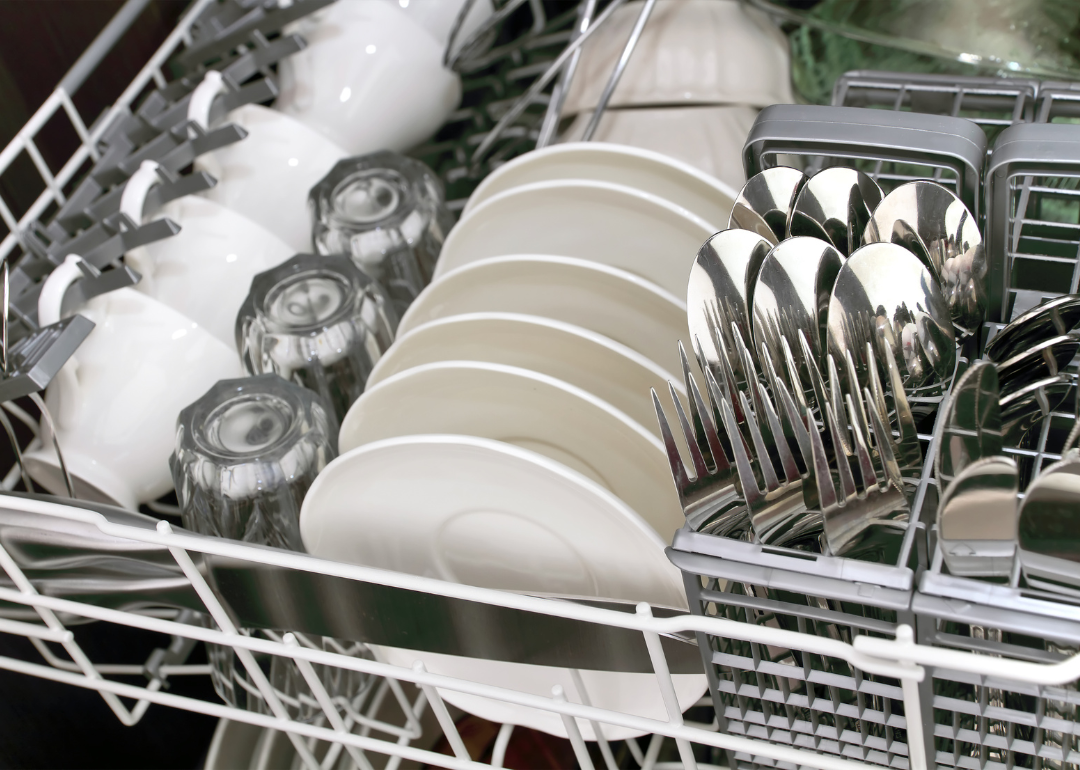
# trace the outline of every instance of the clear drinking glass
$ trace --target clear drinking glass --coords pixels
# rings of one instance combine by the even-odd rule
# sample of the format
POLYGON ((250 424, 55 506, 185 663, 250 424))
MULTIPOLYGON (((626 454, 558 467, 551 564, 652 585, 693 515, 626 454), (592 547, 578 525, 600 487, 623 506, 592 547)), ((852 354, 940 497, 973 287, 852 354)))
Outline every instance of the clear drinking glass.
MULTIPOLYGON (((175 448, 170 464, 184 526, 198 533, 298 551, 304 550, 299 530, 299 514, 304 497, 318 473, 336 456, 336 422, 319 395, 271 373, 249 378, 220 381, 201 398, 184 409, 178 417, 175 448)), ((229 645, 207 645, 215 690, 229 705, 270 714, 263 697, 229 645)), ((310 720, 322 711, 293 661, 275 656, 256 656, 273 688, 293 719, 310 720)), ((356 697, 367 685, 366 675, 316 665, 316 670, 333 699, 356 697)), ((301 645, 368 657, 367 648, 360 643, 297 635, 301 645)), ((268 630, 247 632, 280 641, 281 632, 268 630)))
POLYGON ((341 160, 309 193, 315 249, 321 254, 349 253, 360 268, 385 286, 400 316, 431 279, 443 242, 454 222, 446 207, 442 183, 424 163, 393 152, 385 151, 341 160))
POLYGON ((373 366, 392 342, 398 318, 379 284, 357 267, 348 256, 297 255, 279 266, 256 276, 236 321, 237 344, 246 371, 253 375, 272 373, 318 393, 325 401, 338 425, 353 402, 361 395, 373 366))

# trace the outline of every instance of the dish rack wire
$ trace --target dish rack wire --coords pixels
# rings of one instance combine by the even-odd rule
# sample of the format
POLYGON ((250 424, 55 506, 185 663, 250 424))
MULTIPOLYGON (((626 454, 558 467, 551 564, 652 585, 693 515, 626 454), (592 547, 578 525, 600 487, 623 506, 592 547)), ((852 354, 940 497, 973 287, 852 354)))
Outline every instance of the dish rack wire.
MULTIPOLYGON (((42 657, 39 661, 0 656, 0 668, 97 691, 123 724, 137 724, 152 704, 179 708, 286 733, 303 767, 397 767, 402 761, 454 768, 501 766, 515 727, 503 724, 487 762, 472 759, 440 692, 456 691, 560 715, 580 767, 763 766, 843 769, 872 764, 909 768, 1022 766, 1000 743, 1021 739, 1000 724, 1021 721, 998 694, 1005 685, 1038 702, 1080 703, 1071 684, 1080 677, 1079 633, 1063 632, 1054 613, 1056 598, 1011 595, 1018 624, 1040 600, 1048 637, 1066 640, 1053 652, 1005 642, 998 627, 968 625, 966 636, 950 625, 931 637, 922 617, 937 617, 915 592, 916 573, 905 566, 852 565, 834 559, 798 560, 781 549, 733 555, 726 542, 682 532, 669 554, 684 571, 695 614, 666 617, 641 604, 634 613, 532 597, 335 563, 300 554, 190 536, 163 520, 153 529, 111 521, 98 511, 61 500, 9 494, 2 498, 4 511, 35 516, 46 530, 78 525, 137 546, 165 548, 195 590, 216 628, 192 622, 191 613, 155 608, 125 611, 39 593, 9 548, 0 543, 2 633, 28 638, 42 657), (197 564, 211 557, 420 593, 437 603, 460 601, 639 634, 667 713, 654 719, 589 706, 586 691, 537 695, 310 648, 297 637, 264 638, 242 634, 197 564), (311 722, 292 719, 274 690, 257 683, 270 708, 267 715, 168 692, 170 677, 209 675, 209 666, 185 662, 196 641, 231 647, 246 665, 255 654, 288 657, 304 674, 321 706, 329 697, 310 665, 346 668, 375 676, 377 684, 342 717, 332 706, 311 722), (720 717, 692 721, 680 714, 662 638, 693 635, 711 654, 708 670, 720 717), (92 661, 78 642, 79 625, 89 621, 152 631, 169 640, 146 661, 108 665, 92 661), (602 736, 604 726, 628 727, 652 738, 585 744, 579 726, 588 723, 602 736), (945 672, 978 697, 965 700, 929 688, 945 672), (389 700, 400 706, 396 722, 381 717, 389 700), (432 752, 432 731, 449 745, 449 753, 432 752), (746 673, 719 686, 719 678, 737 670, 746 673), (972 629, 986 627, 978 645, 972 629)), ((611 1, 600 13, 592 0, 550 19, 539 0, 512 0, 501 8, 530 7, 534 21, 519 40, 494 51, 473 82, 465 73, 466 104, 435 141, 415 153, 436 167, 458 202, 498 162, 554 139, 559 107, 583 41, 623 0, 611 1)), ((198 0, 105 116, 87 124, 70 98, 149 1, 130 0, 0 156, 0 176, 23 154, 33 162, 45 187, 27 210, 16 212, 0 197, 0 219, 8 231, 0 242, 0 259, 14 259, 25 228, 49 217, 97 154, 95 143, 112 119, 151 88, 165 86, 167 61, 191 39, 191 24, 215 0, 198 0), (34 141, 40 130, 58 116, 65 116, 79 139, 78 149, 58 170, 51 170, 34 141)), ((1034 118, 1040 86, 958 87, 860 72, 839 85, 837 102, 898 109, 939 108, 981 119, 989 128, 1034 118)), ((1046 767, 1074 761, 1076 725, 1061 716, 1033 710, 1028 732, 1058 736, 1059 751, 1038 738, 1046 767)), ((648 0, 604 95, 609 97, 655 2, 648 0)), ((10 401, 4 409, 37 441, 35 417, 10 401)), ((923 530, 913 527, 905 549, 935 570, 939 561, 919 551, 923 530)), ((1033 452, 1038 464, 1055 458, 1045 430, 1033 452)), ((969 608, 994 592, 980 583, 966 588, 969 608)), ((903 170, 870 169, 883 182, 902 180, 903 170)), ((950 624, 964 620, 951 597, 944 598, 950 624)), ((18 485, 15 467, 2 482, 7 491, 18 485)), ((164 516, 176 511, 161 502, 150 509, 164 516)))

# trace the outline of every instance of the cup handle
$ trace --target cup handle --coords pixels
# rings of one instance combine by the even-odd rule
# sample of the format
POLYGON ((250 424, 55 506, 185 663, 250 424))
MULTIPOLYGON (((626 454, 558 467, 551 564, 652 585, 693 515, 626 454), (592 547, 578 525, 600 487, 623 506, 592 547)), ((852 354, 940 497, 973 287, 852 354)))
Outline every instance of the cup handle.
POLYGON ((146 197, 151 189, 161 181, 158 172, 160 164, 151 160, 144 160, 137 171, 128 179, 121 196, 119 210, 138 225, 143 223, 143 212, 146 197))
MULTIPOLYGON (((74 282, 85 276, 78 264, 84 260, 80 257, 71 253, 49 276, 44 283, 38 301, 38 324, 43 327, 54 324, 60 320, 61 306, 67 290, 74 282)), ((75 355, 72 355, 56 375, 54 379, 63 395, 56 416, 58 426, 64 428, 77 424, 83 401, 78 375, 79 365, 75 355)))
POLYGON ((214 98, 226 90, 222 74, 215 70, 209 70, 201 82, 193 91, 190 97, 187 115, 188 121, 194 121, 204 130, 209 128, 210 112, 214 98))

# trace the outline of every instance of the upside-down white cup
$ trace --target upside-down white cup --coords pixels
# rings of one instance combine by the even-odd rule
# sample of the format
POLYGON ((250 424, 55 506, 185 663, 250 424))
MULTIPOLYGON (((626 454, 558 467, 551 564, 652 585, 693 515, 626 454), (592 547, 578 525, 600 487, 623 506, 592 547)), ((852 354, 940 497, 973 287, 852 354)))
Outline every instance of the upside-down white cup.
MULTIPOLYGON (((96 324, 94 329, 48 387, 45 400, 56 426, 56 437, 78 498, 134 509, 167 493, 173 486, 168 461, 174 445, 177 414, 219 380, 243 376, 237 354, 184 315, 134 289, 126 288, 98 296, 76 310, 96 324)), ((82 274, 77 256, 71 256, 48 277, 39 299, 39 321, 43 326, 58 321, 64 293, 82 274)), ((23 455, 27 470, 32 479, 53 494, 66 495, 65 484, 50 435, 42 435, 43 447, 23 455)))
MULTIPOLYGON (((235 350, 235 321, 254 276, 288 260, 296 251, 272 233, 244 216, 200 196, 190 195, 171 201, 152 215, 163 215, 178 223, 182 229, 176 235, 132 250, 125 255, 125 262, 143 276, 135 288, 187 316, 231 348, 235 350)), ((157 163, 145 160, 140 168, 126 184, 120 209, 136 222, 143 221, 145 196, 158 180, 157 163)))
MULTIPOLYGON (((248 104, 229 112, 224 120, 242 127, 248 134, 244 139, 196 158, 195 170, 204 171, 217 178, 217 184, 200 195, 252 220, 277 236, 297 252, 312 252, 311 220, 308 210, 308 192, 338 161, 350 155, 334 142, 297 120, 273 109, 248 104)), ((208 126, 210 103, 222 87, 220 73, 211 70, 192 94, 187 118, 208 126)))
POLYGON ((383 150, 404 151, 432 137, 461 100, 460 76, 443 66, 444 45, 399 8, 388 2, 354 2, 337 2, 297 22, 292 28, 304 37, 308 46, 279 63, 280 93, 274 107, 331 139, 355 156, 383 150))

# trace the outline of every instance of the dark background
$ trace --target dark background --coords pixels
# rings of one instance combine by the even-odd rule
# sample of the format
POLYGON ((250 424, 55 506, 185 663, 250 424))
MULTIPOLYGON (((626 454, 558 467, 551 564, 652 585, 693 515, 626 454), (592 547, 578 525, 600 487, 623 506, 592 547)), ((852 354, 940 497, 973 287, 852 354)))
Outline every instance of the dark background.
MULTIPOLYGON (((96 692, 0 670, 0 768, 196 768, 202 763, 216 720, 199 715, 153 705, 137 726, 124 728, 96 692)), ((0 148, 6 146, 121 6, 123 0, 0 0, 0 148)), ((187 0, 154 0, 91 77, 73 95, 73 101, 89 125, 119 96, 175 25, 187 5, 187 0)), ((75 628, 77 639, 94 662, 141 663, 155 647, 168 645, 166 637, 131 629, 92 624, 75 628)), ((0 179, 0 193, 18 218, 44 188, 30 158, 24 153, 0 179)), ((65 118, 50 120, 36 141, 49 167, 56 173, 76 149, 79 141, 65 118)), ((26 639, 0 633, 0 655, 42 663, 41 656, 26 639)), ((207 676, 174 678, 171 692, 214 700, 207 676)), ((7 233, 0 224, 0 238, 7 233)))

